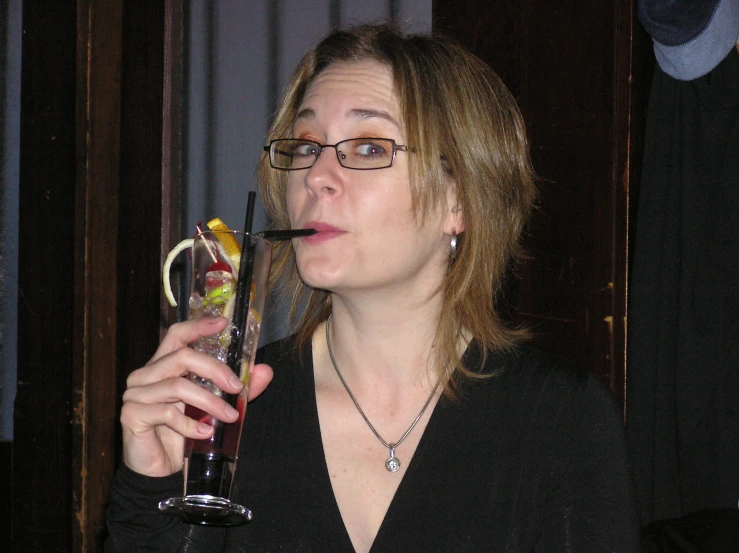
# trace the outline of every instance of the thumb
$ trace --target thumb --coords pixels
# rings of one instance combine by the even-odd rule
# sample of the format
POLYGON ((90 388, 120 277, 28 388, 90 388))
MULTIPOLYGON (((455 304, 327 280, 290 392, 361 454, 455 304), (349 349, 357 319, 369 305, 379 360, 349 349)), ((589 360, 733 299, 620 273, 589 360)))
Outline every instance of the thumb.
POLYGON ((250 401, 260 395, 266 388, 272 380, 273 376, 273 370, 269 365, 263 364, 256 364, 251 371, 250 383, 248 397, 250 401))

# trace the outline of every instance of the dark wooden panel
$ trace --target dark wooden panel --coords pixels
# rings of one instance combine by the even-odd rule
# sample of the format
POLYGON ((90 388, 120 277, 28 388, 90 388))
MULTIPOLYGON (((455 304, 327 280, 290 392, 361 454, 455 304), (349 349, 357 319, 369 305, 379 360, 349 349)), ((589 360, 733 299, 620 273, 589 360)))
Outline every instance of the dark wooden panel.
POLYGON ((122 0, 79 0, 78 4, 77 67, 77 189, 76 262, 74 401, 75 408, 73 473, 74 483, 74 509, 73 546, 76 552, 100 551, 104 526, 104 506, 107 500, 114 464, 116 386, 117 294, 117 252, 119 213, 119 177, 120 149, 122 0))
POLYGON ((594 368, 608 382, 623 402, 624 387, 628 193, 632 172, 634 117, 639 114, 632 104, 633 73, 632 49, 643 45, 633 37, 640 32, 635 23, 635 1, 613 3, 609 0, 574 0, 563 3, 526 0, 507 2, 434 0, 433 27, 460 40, 496 70, 516 96, 527 123, 535 169, 539 177, 540 198, 525 243, 532 260, 524 265, 509 290, 508 300, 515 305, 519 317, 534 331, 534 343, 543 349, 577 359, 594 368), (459 16, 474 13, 475 17, 459 16))
POLYGON ((118 311, 118 375, 119 399, 125 385, 125 379, 131 371, 143 365, 154 352, 159 342, 160 308, 160 289, 158 277, 160 269, 160 248, 162 208, 163 90, 164 77, 164 1, 130 0, 125 3, 123 23, 123 65, 122 70, 120 201, 121 214, 118 241, 119 306, 118 311))
POLYGON ((71 455, 73 413, 71 403, 73 354, 72 315, 74 302, 75 164, 75 38, 76 13, 74 3, 55 2, 51 3, 23 2, 20 188, 18 355, 18 392, 15 404, 14 429, 15 441, 3 449, 12 452, 9 507, 2 518, 9 523, 10 552, 71 551, 72 488, 71 455))
POLYGON ((24 3, 21 141, 21 220, 19 297, 19 384, 15 415, 15 442, 0 447, 0 465, 7 476, 2 488, 10 506, 2 520, 2 532, 12 552, 100 552, 109 488, 119 454, 118 413, 121 383, 130 370, 146 361, 155 348, 168 312, 160 309, 160 253, 171 245, 161 239, 163 227, 169 240, 176 239, 179 184, 179 116, 182 3, 176 0, 79 0, 74 3, 24 3))
MULTIPOLYGON (((626 278, 630 278, 630 269, 632 265, 634 229, 637 218, 639 192, 641 183, 647 108, 652 77, 655 64, 651 38, 634 19, 632 30, 632 39, 629 59, 630 67, 631 87, 629 91, 629 121, 621 121, 621 129, 628 127, 628 137, 629 147, 623 181, 625 191, 628 196, 627 257, 626 278)), ((624 394, 623 401, 625 415, 628 420, 628 398, 624 394)), ((624 382, 628 377, 626 370, 626 362, 624 362, 624 382)), ((625 342, 628 343, 628 323, 627 321, 625 342)), ((627 312, 629 302, 627 292, 627 312)), ((626 355, 624 350, 624 360, 626 355)))
POLYGON ((615 90, 622 84, 616 80, 615 53, 617 26, 611 1, 600 0, 559 3, 528 3, 524 12, 526 32, 521 50, 526 77, 521 84, 521 104, 531 137, 533 161, 541 180, 540 210, 535 214, 526 244, 535 261, 526 267, 521 283, 518 305, 524 319, 534 328, 537 343, 544 348, 585 362, 611 383, 613 379, 613 335, 615 290, 624 288, 616 280, 614 267, 617 262, 614 242, 622 238, 617 235, 614 153, 618 147, 615 141, 615 90))
MULTIPOLYGON (((163 266, 166 256, 181 238, 180 198, 181 192, 182 131, 181 122, 184 108, 182 100, 184 54, 183 49, 183 3, 179 0, 164 0, 164 45, 162 115, 161 199, 162 204, 161 221, 161 238, 159 268, 163 266)), ((177 321, 177 310, 169 305, 162 291, 160 295, 160 338, 170 325, 177 321)))
POLYGON ((616 98, 616 142, 618 146, 615 152, 615 180, 618 197, 615 219, 618 224, 617 236, 627 238, 616 241, 616 259, 620 261, 615 264, 616 280, 620 287, 616 289, 614 308, 616 324, 614 328, 614 372, 612 376, 612 386, 626 413, 626 370, 628 290, 628 283, 633 234, 641 172, 647 104, 654 61, 651 39, 637 21, 636 10, 636 1, 617 3, 617 15, 619 23, 623 28, 617 35, 618 42, 616 51, 618 88, 616 98), (625 205, 626 213, 621 212, 625 205), (625 295, 626 301, 620 301, 625 295))

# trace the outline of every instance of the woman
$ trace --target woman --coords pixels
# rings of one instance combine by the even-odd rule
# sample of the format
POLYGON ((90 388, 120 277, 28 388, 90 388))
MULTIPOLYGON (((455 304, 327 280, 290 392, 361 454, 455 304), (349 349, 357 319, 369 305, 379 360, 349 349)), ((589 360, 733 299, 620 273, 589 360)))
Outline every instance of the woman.
POLYGON ((164 551, 501 551, 636 552, 636 520, 619 417, 613 398, 596 376, 518 344, 524 333, 504 327, 493 306, 506 269, 519 253, 518 242, 535 194, 522 119, 511 95, 491 70, 461 47, 445 39, 404 35, 387 26, 367 26, 333 33, 306 55, 296 70, 272 128, 260 172, 264 202, 277 228, 315 228, 319 233, 284 245, 275 252, 273 267, 294 307, 304 306, 296 335, 262 349, 253 377, 250 407, 232 499, 249 505, 256 517, 248 525, 227 529, 189 527, 156 512, 156 503, 181 488, 182 436, 200 438, 210 434, 174 406, 190 402, 224 420, 233 420, 224 403, 179 377, 191 370, 236 393, 240 386, 228 384, 229 368, 183 347, 192 339, 221 329, 225 321, 200 321, 174 325, 150 363, 130 376, 123 406, 124 460, 115 484, 109 516, 109 550, 134 550, 139 546, 164 551))

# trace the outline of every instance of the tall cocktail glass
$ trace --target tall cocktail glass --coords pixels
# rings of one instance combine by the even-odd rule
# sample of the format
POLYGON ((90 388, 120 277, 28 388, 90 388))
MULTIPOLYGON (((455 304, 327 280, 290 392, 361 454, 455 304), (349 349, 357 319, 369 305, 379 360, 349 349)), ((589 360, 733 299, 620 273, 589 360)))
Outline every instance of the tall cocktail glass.
POLYGON ((271 259, 271 244, 268 240, 241 232, 228 230, 201 232, 195 237, 191 252, 191 277, 188 315, 190 319, 214 316, 226 316, 230 323, 222 332, 201 338, 190 344, 191 347, 229 364, 246 386, 239 395, 225 393, 212 382, 191 373, 187 378, 224 399, 240 413, 238 420, 232 423, 224 423, 194 407, 186 404, 185 415, 214 426, 214 434, 207 440, 186 439, 184 454, 184 495, 163 501, 158 505, 162 511, 179 516, 186 522, 198 524, 227 525, 241 524, 251 519, 251 513, 247 508, 230 501, 231 490, 245 415, 250 373, 257 347, 267 289, 271 259), (247 263, 247 270, 242 270, 242 296, 237 295, 240 263, 247 263), (240 254, 246 248, 245 256, 240 254))

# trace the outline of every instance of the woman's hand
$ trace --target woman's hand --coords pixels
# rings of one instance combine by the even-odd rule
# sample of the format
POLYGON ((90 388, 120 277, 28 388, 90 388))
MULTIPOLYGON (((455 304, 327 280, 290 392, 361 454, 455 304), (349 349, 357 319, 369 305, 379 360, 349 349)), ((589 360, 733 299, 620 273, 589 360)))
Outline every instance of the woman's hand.
MULTIPOLYGON (((206 317, 172 325, 153 357, 146 366, 131 373, 127 380, 127 389, 123 396, 121 419, 123 434, 123 458, 127 466, 134 471, 149 476, 167 476, 182 469, 185 438, 206 439, 212 434, 214 428, 184 415, 185 403, 198 408, 225 422, 232 422, 238 418, 238 413, 221 398, 183 377, 190 372, 210 380, 227 393, 236 394, 244 387, 227 365, 185 346, 199 337, 219 332, 225 328, 228 319, 206 317)), ((248 400, 260 395, 272 379, 272 369, 266 365, 256 365, 252 371, 248 400)))

